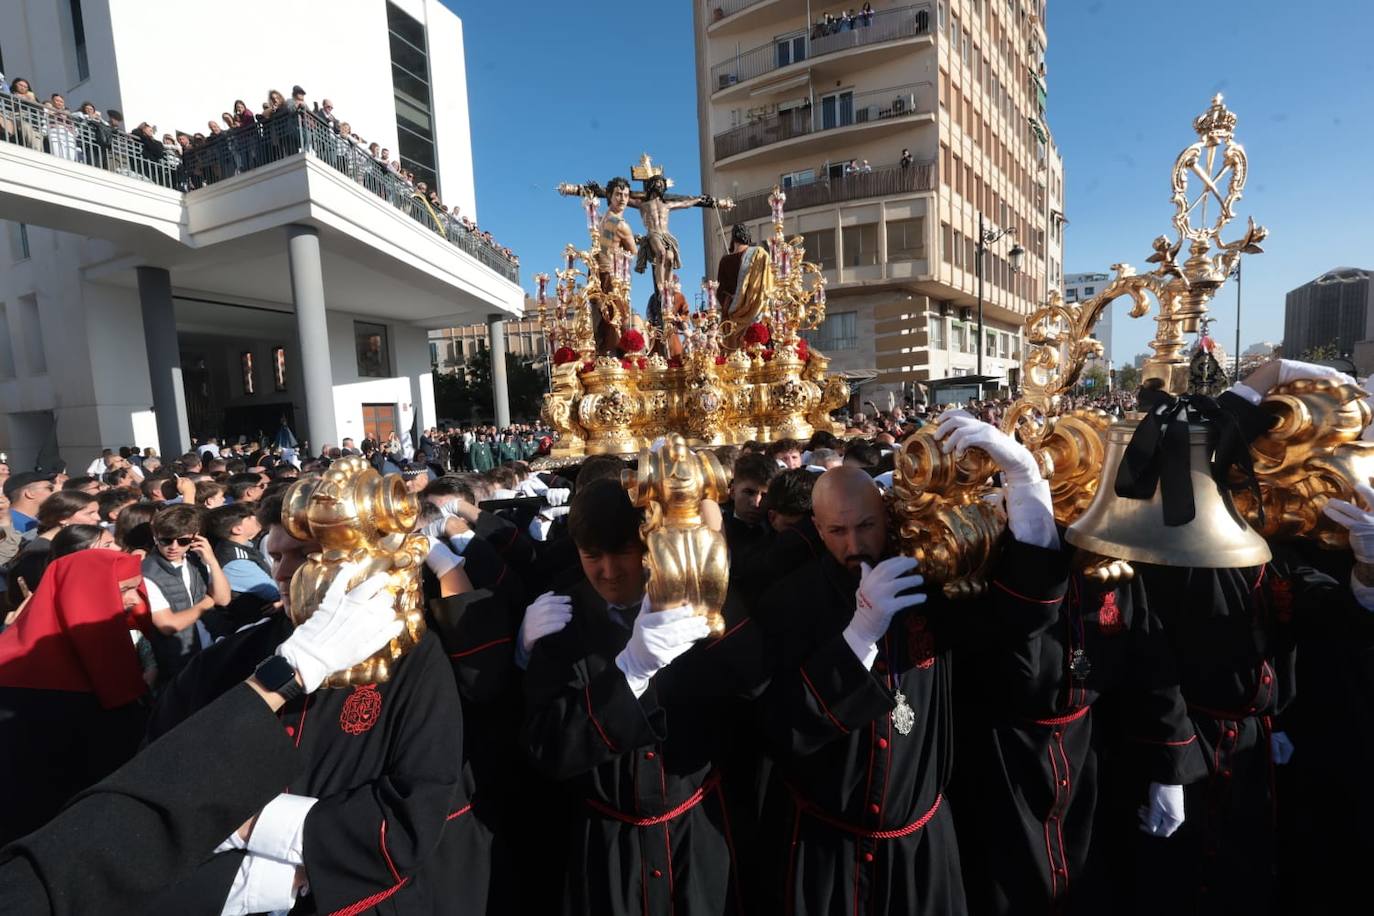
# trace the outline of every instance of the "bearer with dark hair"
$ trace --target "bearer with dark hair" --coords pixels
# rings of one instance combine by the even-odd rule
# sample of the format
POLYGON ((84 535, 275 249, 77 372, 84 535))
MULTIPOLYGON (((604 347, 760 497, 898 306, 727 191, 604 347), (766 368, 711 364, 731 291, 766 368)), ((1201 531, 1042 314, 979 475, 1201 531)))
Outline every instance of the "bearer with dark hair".
POLYGON ((762 505, 762 500, 779 469, 775 460, 760 454, 747 453, 741 455, 735 463, 734 474, 729 492, 730 504, 724 514, 724 531, 732 555, 754 549, 768 539, 770 532, 762 505))
POLYGON ((641 516, 618 481, 602 479, 582 487, 572 502, 569 527, 585 578, 565 591, 545 593, 529 607, 519 633, 517 651, 528 660, 523 740, 537 767, 561 786, 573 802, 567 839, 562 912, 714 914, 738 912, 742 905, 733 833, 718 768, 728 730, 723 728, 739 698, 757 689, 763 668, 756 630, 726 601, 726 635, 714 642, 701 642, 708 632, 707 623, 687 606, 653 609, 645 597, 644 547, 640 539, 641 516))

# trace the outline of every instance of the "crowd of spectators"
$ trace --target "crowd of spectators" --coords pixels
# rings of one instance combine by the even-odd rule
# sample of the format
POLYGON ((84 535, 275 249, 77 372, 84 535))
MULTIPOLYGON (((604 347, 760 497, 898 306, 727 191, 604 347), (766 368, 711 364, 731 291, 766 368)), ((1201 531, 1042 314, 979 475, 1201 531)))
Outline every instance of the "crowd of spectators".
POLYGON ((837 15, 828 12, 818 19, 814 25, 811 36, 813 40, 829 35, 858 28, 866 28, 870 26, 874 15, 871 3, 865 2, 858 11, 852 8, 837 15))
POLYGON ((330 98, 312 104, 301 86, 294 86, 290 97, 271 89, 256 112, 242 99, 235 100, 230 108, 207 120, 204 130, 160 130, 156 124, 143 120, 130 130, 121 111, 109 108, 102 114, 93 102, 83 101, 73 110, 59 92, 40 100, 28 79, 20 76, 8 81, 0 73, 0 94, 8 104, 0 104, 0 140, 25 145, 66 159, 155 180, 187 192, 300 151, 302 138, 317 156, 422 221, 430 221, 449 238, 465 233, 516 267, 520 259, 454 205, 444 202, 436 189, 403 165, 400 156, 357 133, 350 122, 339 117, 330 98), (306 132, 283 129, 283 119, 292 115, 309 119, 319 129, 306 132), (427 203, 428 210, 408 206, 417 198, 427 203))

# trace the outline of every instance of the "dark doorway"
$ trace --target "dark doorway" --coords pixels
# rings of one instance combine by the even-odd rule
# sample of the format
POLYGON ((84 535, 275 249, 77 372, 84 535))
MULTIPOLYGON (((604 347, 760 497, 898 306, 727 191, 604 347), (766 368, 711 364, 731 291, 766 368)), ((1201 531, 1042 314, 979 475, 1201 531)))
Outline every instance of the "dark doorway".
POLYGON ((274 442, 283 416, 285 416, 292 431, 296 432, 294 405, 290 402, 245 406, 232 406, 224 408, 221 433, 223 442, 236 442, 241 435, 250 440, 266 439, 269 443, 274 442))
POLYGON ((364 436, 383 444, 394 431, 399 435, 397 409, 395 404, 362 404, 364 436))

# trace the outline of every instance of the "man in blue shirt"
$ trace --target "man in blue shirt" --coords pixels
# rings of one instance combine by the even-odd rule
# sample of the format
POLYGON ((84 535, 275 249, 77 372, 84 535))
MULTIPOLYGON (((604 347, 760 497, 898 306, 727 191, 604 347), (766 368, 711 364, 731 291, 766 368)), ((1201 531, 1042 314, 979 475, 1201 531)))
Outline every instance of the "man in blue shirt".
POLYGON ((12 475, 5 480, 3 490, 11 505, 10 512, 13 527, 18 533, 23 534, 37 527, 37 508, 53 493, 55 488, 52 475, 32 472, 24 472, 12 475))

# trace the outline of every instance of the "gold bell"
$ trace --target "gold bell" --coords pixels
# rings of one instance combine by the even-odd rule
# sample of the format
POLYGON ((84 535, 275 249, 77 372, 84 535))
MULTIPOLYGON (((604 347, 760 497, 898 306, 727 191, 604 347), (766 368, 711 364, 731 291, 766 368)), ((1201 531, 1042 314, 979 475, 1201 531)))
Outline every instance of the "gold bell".
POLYGON ((1119 497, 1115 492, 1115 480, 1127 446, 1143 416, 1135 415, 1114 423, 1106 432, 1107 445, 1102 476, 1094 499, 1082 516, 1069 527, 1064 537, 1070 544, 1101 556, 1164 566, 1206 568, 1232 568, 1258 566, 1272 559, 1268 543, 1248 525, 1233 504, 1230 494, 1219 487, 1211 476, 1207 428, 1198 424, 1189 424, 1189 446, 1190 478, 1196 515, 1186 525, 1168 526, 1164 525, 1163 500, 1158 487, 1149 500, 1119 497))

